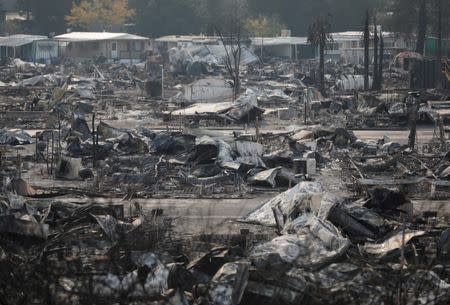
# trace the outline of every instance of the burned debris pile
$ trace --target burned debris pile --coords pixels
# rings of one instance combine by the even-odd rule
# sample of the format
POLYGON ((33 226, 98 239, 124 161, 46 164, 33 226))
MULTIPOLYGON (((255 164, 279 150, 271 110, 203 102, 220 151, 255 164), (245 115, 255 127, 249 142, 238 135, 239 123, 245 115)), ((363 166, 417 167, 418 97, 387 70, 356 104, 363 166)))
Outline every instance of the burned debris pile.
MULTIPOLYGON (((50 203, 38 200, 30 200, 10 194, 1 198, 0 230, 1 234, 1 263, 2 277, 0 281, 2 301, 9 304, 32 303, 81 304, 106 297, 117 298, 126 294, 133 295, 137 298, 145 296, 141 285, 138 289, 142 275, 138 276, 140 268, 146 269, 146 261, 150 269, 164 266, 155 255, 145 252, 151 250, 156 251, 164 243, 165 250, 170 248, 170 223, 168 219, 163 220, 156 214, 151 218, 145 215, 139 205, 134 206, 126 217, 123 205, 81 205, 73 203, 57 201, 50 203), (121 284, 117 274, 128 274, 121 284)), ((161 277, 162 281, 167 280, 170 266, 155 277, 161 277)), ((160 289, 158 283, 154 289, 160 289)))
POLYGON ((8 59, 0 69, 0 303, 11 304, 193 304, 230 305, 251 304, 450 304, 449 239, 450 158, 448 134, 449 92, 436 89, 411 92, 405 86, 408 76, 394 66, 385 69, 384 90, 364 91, 364 68, 359 65, 342 65, 329 60, 325 64, 325 91, 319 92, 318 85, 317 61, 292 62, 280 59, 261 61, 250 49, 244 48, 239 69, 240 84, 228 76, 223 46, 178 47, 169 51, 166 59, 157 55, 140 64, 109 63, 101 59, 49 66, 8 59), (188 221, 197 231, 193 232, 184 226, 188 221))
POLYGON ((190 259, 182 242, 171 233, 171 220, 154 211, 147 216, 137 203, 127 212, 123 205, 83 205, 56 200, 51 203, 12 195, 2 197, 0 223, 1 239, 2 299, 9 304, 29 302, 64 304, 103 304, 110 301, 147 304, 265 304, 306 302, 314 304, 349 302, 363 304, 381 303, 390 305, 400 289, 402 298, 408 303, 423 302, 442 305, 449 301, 448 244, 448 229, 428 221, 413 220, 401 209, 412 202, 399 192, 387 189, 373 189, 362 199, 354 201, 327 193, 319 182, 302 182, 275 197, 243 218, 242 221, 276 228, 279 236, 265 242, 251 243, 251 235, 225 247, 218 247, 205 254, 190 259))

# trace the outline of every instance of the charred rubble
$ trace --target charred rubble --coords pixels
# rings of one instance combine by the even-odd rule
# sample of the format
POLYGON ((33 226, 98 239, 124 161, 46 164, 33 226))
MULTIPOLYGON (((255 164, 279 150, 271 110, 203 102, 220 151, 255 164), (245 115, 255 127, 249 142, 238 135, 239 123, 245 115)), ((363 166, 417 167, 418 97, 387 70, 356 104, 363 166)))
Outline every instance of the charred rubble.
POLYGON ((317 80, 314 62, 293 63, 281 60, 268 61, 263 64, 251 60, 241 69, 242 91, 234 97, 232 85, 222 76, 226 74, 222 61, 199 56, 196 61, 184 62, 182 54, 171 54, 167 75, 160 75, 159 65, 125 65, 93 62, 69 63, 56 67, 10 60, 0 69, 0 171, 2 192, 0 198, 0 304, 7 304, 330 304, 450 304, 450 239, 447 201, 450 196, 450 158, 445 115, 449 93, 438 89, 420 91, 420 97, 414 97, 408 88, 407 76, 392 70, 386 70, 384 91, 362 92, 362 67, 326 62, 327 96, 322 96, 315 87, 317 80), (177 227, 179 219, 190 215, 173 216, 163 208, 146 209, 146 200, 169 199, 180 203, 205 198, 213 204, 223 199, 248 200, 258 198, 259 205, 233 221, 236 230, 225 234, 193 233, 177 227), (418 103, 417 122, 432 134, 426 141, 419 138, 412 147, 406 142, 411 121, 411 103, 418 103), (384 134, 387 130, 407 133, 403 138, 384 134))

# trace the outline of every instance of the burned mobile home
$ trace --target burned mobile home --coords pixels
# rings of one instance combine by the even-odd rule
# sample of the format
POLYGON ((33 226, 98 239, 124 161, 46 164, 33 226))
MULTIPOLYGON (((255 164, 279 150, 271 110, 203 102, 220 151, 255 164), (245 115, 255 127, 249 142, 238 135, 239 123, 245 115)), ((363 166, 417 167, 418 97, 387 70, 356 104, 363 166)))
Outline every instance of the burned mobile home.
MULTIPOLYGON (((288 33, 243 30, 244 37, 224 31, 196 36, 175 35, 189 31, 179 28, 186 18, 163 20, 139 14, 148 8, 134 7, 124 25, 106 24, 99 14, 94 26, 139 33, 145 36, 110 32, 68 32, 48 41, 57 44, 60 60, 40 61, 9 51, 0 62, 0 304, 159 304, 189 305, 370 304, 450 304, 450 67, 443 46, 440 59, 415 49, 416 45, 389 45, 397 37, 381 30, 381 26, 366 27, 370 44, 360 47, 364 37, 356 26, 326 30, 336 38, 313 44, 309 38, 293 37, 288 33), (335 48, 319 50, 323 44, 334 44, 335 48), (143 21, 149 31, 137 30, 143 21), (152 41, 149 37, 172 34, 152 41), (156 31, 159 23, 165 24, 164 30, 156 31), (385 46, 372 30, 385 39, 385 46)), ((323 29, 325 21, 319 18, 311 29, 323 29)), ((161 14, 171 12, 161 1, 161 14)), ((84 24, 66 24, 81 30, 84 24)), ((114 8, 117 17, 125 10, 114 8)))

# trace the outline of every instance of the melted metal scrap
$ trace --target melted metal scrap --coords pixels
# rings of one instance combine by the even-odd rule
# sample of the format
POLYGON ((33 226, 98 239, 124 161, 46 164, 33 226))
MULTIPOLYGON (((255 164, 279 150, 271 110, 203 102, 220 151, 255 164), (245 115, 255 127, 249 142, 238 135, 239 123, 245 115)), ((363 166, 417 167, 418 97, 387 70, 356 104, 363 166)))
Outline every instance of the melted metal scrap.
POLYGON ((222 267, 214 276, 210 282, 208 296, 212 303, 218 305, 235 305, 240 304, 248 283, 249 269, 249 263, 245 261, 238 261, 240 262, 225 263, 222 267))

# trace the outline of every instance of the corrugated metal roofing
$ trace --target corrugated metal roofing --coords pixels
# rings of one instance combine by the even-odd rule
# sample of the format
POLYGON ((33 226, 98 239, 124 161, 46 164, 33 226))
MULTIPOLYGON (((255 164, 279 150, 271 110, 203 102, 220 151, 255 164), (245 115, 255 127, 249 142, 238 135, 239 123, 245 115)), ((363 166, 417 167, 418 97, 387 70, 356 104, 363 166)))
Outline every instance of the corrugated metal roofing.
MULTIPOLYGON (((304 45, 308 44, 307 37, 256 37, 251 39, 254 46, 258 46, 265 45, 263 46, 291 45, 304 45)), ((348 31, 346 32, 341 32, 331 33, 331 35, 336 42, 351 41, 360 40, 363 36, 363 31, 348 31)), ((391 32, 383 32, 383 35, 385 38, 390 37, 394 37, 395 34, 391 32)))
POLYGON ((42 40, 49 39, 45 36, 33 35, 28 35, 20 34, 18 35, 13 35, 5 37, 0 37, 0 46, 13 47, 17 47, 32 43, 33 42, 38 40, 42 40))
POLYGON ((149 40, 149 38, 144 37, 126 33, 121 33, 99 32, 71 32, 73 33, 62 34, 64 35, 55 36, 53 39, 66 42, 79 42, 91 41, 114 40, 149 40))
POLYGON ((253 46, 262 46, 260 45, 267 46, 290 45, 303 45, 308 44, 307 39, 306 37, 254 37, 256 38, 251 38, 253 46))
POLYGON ((172 115, 177 116, 184 116, 200 114, 211 113, 218 113, 223 112, 227 110, 233 106, 233 102, 222 102, 218 103, 200 103, 194 104, 184 109, 182 109, 171 112, 172 115))
MULTIPOLYGON (((216 58, 223 61, 222 65, 225 61, 224 60, 227 56, 227 52, 228 50, 228 54, 232 54, 233 49, 232 47, 228 45, 226 46, 227 50, 226 51, 224 45, 209 45, 207 46, 206 46, 210 53, 211 54, 216 58)), ((259 61, 259 57, 254 54, 251 50, 246 47, 241 47, 241 64, 247 65, 250 64, 255 63, 259 61)))
POLYGON ((155 39, 156 42, 171 42, 173 43, 178 42, 183 43, 181 42, 204 43, 216 43, 220 41, 220 37, 214 36, 205 36, 197 35, 199 36, 189 35, 168 35, 170 36, 165 36, 155 39))
MULTIPOLYGON (((343 41, 358 40, 365 35, 363 31, 347 31, 345 32, 341 32, 331 33, 332 36, 335 41, 343 41)), ((384 39, 385 38, 390 37, 394 37, 395 33, 390 32, 386 32, 382 31, 384 39)))
MULTIPOLYGON (((196 45, 194 46, 189 46, 184 48, 190 58, 195 61, 211 63, 222 65, 226 64, 227 52, 225 49, 224 45, 196 45)), ((254 54, 251 50, 246 47, 241 47, 241 64, 246 65, 258 62, 260 58, 254 54)), ((227 45, 228 54, 232 54, 231 46, 227 45)))

